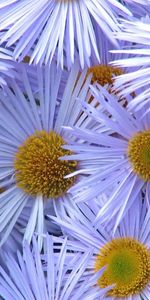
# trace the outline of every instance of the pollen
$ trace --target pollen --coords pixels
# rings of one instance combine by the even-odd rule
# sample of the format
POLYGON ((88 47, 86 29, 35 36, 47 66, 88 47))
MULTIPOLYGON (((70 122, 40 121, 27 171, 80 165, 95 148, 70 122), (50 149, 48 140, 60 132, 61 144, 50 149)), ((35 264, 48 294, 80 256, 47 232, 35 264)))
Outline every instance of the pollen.
POLYGON ((116 297, 124 298, 131 295, 135 295, 140 293, 144 289, 148 283, 150 279, 150 254, 147 248, 143 244, 136 240, 131 238, 118 238, 111 241, 104 245, 97 256, 95 264, 95 271, 99 271, 102 267, 107 266, 102 276, 98 279, 98 283, 99 287, 104 288, 111 285, 115 285, 108 294, 111 296, 116 297))
POLYGON ((130 140, 128 144, 128 150, 127 148, 128 158, 132 166, 134 173, 138 175, 140 178, 146 182, 149 182, 150 180, 150 130, 146 130, 146 131, 136 133, 130 140))
POLYGON ((15 157, 14 164, 16 180, 16 185, 24 191, 32 196, 41 195, 47 199, 50 198, 57 198, 63 195, 72 185, 74 181, 74 177, 67 179, 63 177, 75 171, 77 163, 75 161, 59 160, 59 158, 65 155, 70 155, 72 151, 62 149, 62 145, 67 144, 62 137, 53 131, 48 132, 44 131, 35 131, 35 133, 27 138, 23 144, 19 147, 15 157))
POLYGON ((87 74, 88 75, 92 73, 93 74, 92 79, 92 83, 93 83, 97 81, 99 84, 103 86, 107 84, 112 85, 113 85, 114 80, 114 76, 117 76, 122 74, 123 73, 121 69, 120 68, 116 68, 108 65, 96 65, 88 69, 87 74))

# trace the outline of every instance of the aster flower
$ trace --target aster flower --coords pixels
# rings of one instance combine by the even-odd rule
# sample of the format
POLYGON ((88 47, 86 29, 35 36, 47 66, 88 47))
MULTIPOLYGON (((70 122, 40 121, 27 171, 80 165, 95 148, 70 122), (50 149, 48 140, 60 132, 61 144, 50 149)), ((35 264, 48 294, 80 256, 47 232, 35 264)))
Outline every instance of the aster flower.
POLYGON ((100 50, 101 54, 101 63, 99 64, 97 64, 93 57, 92 66, 88 69, 87 73, 89 74, 93 74, 91 81, 92 83, 97 82, 101 85, 104 86, 105 86, 109 89, 112 88, 114 77, 123 73, 124 71, 123 69, 111 66, 110 63, 113 59, 115 56, 115 59, 119 59, 120 58, 120 54, 117 54, 115 55, 109 52, 110 48, 111 50, 112 48, 111 44, 104 40, 105 41, 100 42, 99 45, 100 50))
POLYGON ((150 30, 150 20, 148 16, 140 20, 136 19, 129 21, 122 21, 122 31, 115 36, 120 40, 132 42, 132 46, 122 49, 118 50, 114 50, 115 53, 121 53, 123 57, 120 59, 113 62, 113 66, 126 67, 129 71, 125 74, 123 74, 116 78, 115 86, 117 89, 121 87, 120 95, 124 96, 124 97, 130 93, 135 92, 135 97, 131 103, 129 107, 136 107, 136 109, 140 109, 149 101, 150 91, 149 85, 150 67, 149 60, 150 62, 150 46, 149 48, 150 40, 149 36, 150 30), (128 54, 131 57, 127 57, 128 54))
MULTIPOLYGON (((87 74, 92 74, 91 83, 92 84, 99 83, 100 85, 105 87, 110 93, 114 93, 118 97, 118 101, 122 103, 122 105, 127 105, 127 100, 126 98, 121 96, 118 90, 115 86, 115 78, 122 74, 126 73, 128 71, 127 68, 122 68, 111 65, 112 60, 119 60, 123 58, 123 54, 117 53, 111 53, 112 48, 112 44, 106 40, 100 41, 99 40, 98 35, 97 33, 97 38, 98 46, 100 50, 101 54, 101 63, 99 64, 98 65, 94 57, 92 57, 92 66, 87 70, 87 74)), ((123 42, 121 42, 120 45, 121 48, 125 46, 126 44, 129 45, 129 43, 123 42)), ((134 95, 130 95, 131 97, 134 95)))
POLYGON ((84 130, 72 127, 66 128, 69 132, 80 139, 84 142, 82 146, 67 145, 65 148, 76 153, 70 156, 65 156, 61 159, 72 159, 80 162, 86 159, 89 163, 89 168, 93 171, 92 175, 71 187, 69 191, 71 192, 76 202, 85 201, 92 201, 93 197, 97 197, 103 192, 110 191, 109 200, 104 204, 97 217, 101 220, 101 224, 115 216, 116 223, 114 229, 114 231, 123 217, 136 199, 137 194, 143 189, 146 189, 146 193, 149 193, 150 169, 149 153, 150 149, 149 140, 150 130, 149 113, 147 116, 137 112, 132 112, 132 114, 119 104, 116 97, 108 93, 106 89, 98 85, 97 88, 91 85, 92 94, 100 104, 104 111, 99 111, 92 107, 88 103, 82 102, 84 108, 93 119, 110 129, 111 133, 104 131, 100 133, 85 128, 84 130))
POLYGON ((5 86, 7 81, 8 77, 12 78, 17 77, 17 75, 14 69, 15 67, 12 56, 12 52, 11 51, 6 49, 2 47, 0 47, 0 87, 5 86))
MULTIPOLYGON (((147 206, 146 201, 140 193, 137 198, 135 203, 130 208, 114 234, 114 219, 112 218, 103 226, 98 222, 95 227, 95 221, 97 218, 97 213, 100 208, 100 204, 96 201, 88 204, 86 203, 80 203, 72 208, 71 206, 65 207, 66 211, 66 215, 63 219, 59 216, 51 218, 63 228, 70 239, 74 238, 79 247, 80 243, 87 248, 93 248, 93 254, 90 258, 89 263, 85 272, 91 276, 105 267, 106 268, 101 276, 95 279, 95 283, 88 291, 91 298, 82 298, 85 299, 102 299, 98 295, 102 288, 107 288, 111 286, 111 289, 106 291, 103 299, 116 300, 126 299, 127 300, 145 300, 150 299, 150 208, 147 206), (97 288, 97 298, 94 293, 95 287, 97 288)), ((84 288, 84 283, 78 291, 78 299, 83 299, 80 297, 80 293, 84 288)))
MULTIPOLYGON (((124 60, 124 54, 119 52, 115 51, 115 47, 112 47, 112 44, 106 40, 100 41, 98 37, 99 37, 99 34, 97 33, 96 37, 98 45, 99 50, 100 48, 101 58, 101 63, 97 65, 97 61, 96 61, 94 56, 92 56, 92 66, 88 68, 87 73, 88 74, 92 74, 91 83, 91 84, 98 83, 106 88, 109 92, 114 94, 118 97, 118 101, 122 103, 122 105, 127 106, 127 101, 133 99, 135 96, 134 92, 130 93, 126 99, 126 97, 121 95, 120 91, 122 87, 121 85, 118 89, 115 82, 116 78, 117 78, 123 74, 124 75, 130 71, 127 67, 123 67, 125 66, 120 67, 114 64, 113 66, 113 61, 122 61, 123 58, 124 60)), ((126 47, 129 47, 129 44, 132 48, 132 43, 124 41, 120 41, 120 48, 122 49, 126 47)), ((129 54, 126 54, 126 58, 128 58, 133 57, 129 54)))
POLYGON ((103 30, 103 38, 107 38, 115 44, 118 44, 111 33, 115 31, 119 30, 119 24, 117 20, 118 15, 128 18, 127 17, 132 15, 130 11, 123 5, 116 0, 100 1, 102 0, 90 1, 88 0, 80 2, 75 0, 71 1, 61 0, 58 1, 54 0, 40 0, 35 6, 35 1, 18 1, 10 4, 0 10, 0 18, 1 20, 0 29, 3 33, 1 42, 7 41, 8 46, 15 44, 14 57, 21 60, 32 50, 31 62, 40 63, 47 63, 52 61, 54 55, 56 54, 58 63, 63 67, 64 64, 64 54, 68 62, 65 62, 69 67, 74 61, 74 56, 79 56, 81 67, 83 68, 85 64, 89 64, 89 61, 92 51, 99 61, 99 56, 95 34, 95 27, 97 26, 103 30))
MULTIPOLYGON (((78 294, 79 287, 83 281, 82 276, 88 263, 88 261, 91 256, 91 252, 89 249, 85 251, 85 247, 79 245, 79 248, 83 249, 82 252, 76 250, 76 247, 65 239, 50 237, 52 236, 47 236, 46 241, 46 249, 43 255, 40 255, 37 244, 34 239, 32 252, 27 243, 25 245, 23 249, 23 257, 18 252, 18 259, 16 260, 10 255, 6 255, 6 263, 5 270, 0 267, 0 295, 6 299, 13 300, 30 300, 34 299, 41 300, 53 300, 51 299, 68 300, 70 299, 75 300, 79 299, 78 294), (70 249, 74 249, 74 253, 73 250, 68 251, 70 249)), ((101 290, 101 294, 102 296, 106 290, 101 290)), ((89 287, 92 282, 90 277, 89 287)), ((87 280, 89 276, 83 276, 86 277, 87 280)), ((103 273, 103 269, 102 271, 98 273, 103 273)))
MULTIPOLYGON (((28 68, 22 64, 18 66, 18 73, 24 86, 23 92, 15 80, 12 80, 10 87, 5 87, 5 95, 1 95, 0 108, 0 138, 1 142, 0 147, 1 155, 0 166, 0 187, 9 186, 0 196, 0 232, 3 236, 0 244, 4 243, 19 217, 28 204, 33 207, 28 210, 29 214, 28 219, 28 224, 25 231, 24 238, 30 243, 34 230, 38 233, 43 233, 45 224, 44 219, 44 208, 48 205, 52 205, 53 201, 61 202, 61 200, 69 197, 71 202, 71 195, 66 192, 74 183, 75 178, 64 179, 64 176, 73 172, 78 173, 77 162, 59 161, 59 157, 71 152, 62 149, 62 145, 67 143, 70 139, 74 140, 74 138, 64 132, 62 126, 65 125, 82 127, 89 126, 89 129, 93 127, 100 131, 100 127, 96 128, 96 123, 88 119, 86 114, 82 113, 81 108, 81 104, 75 99, 79 96, 86 98, 89 87, 90 77, 85 80, 86 71, 79 75, 79 67, 76 63, 71 71, 63 89, 64 82, 61 81, 61 70, 57 69, 55 64, 50 67, 36 69, 37 83, 38 90, 33 92, 28 73, 28 68)), ((39 235, 39 246, 42 242, 41 235, 39 235)), ((86 168, 83 163, 82 168, 86 168)))

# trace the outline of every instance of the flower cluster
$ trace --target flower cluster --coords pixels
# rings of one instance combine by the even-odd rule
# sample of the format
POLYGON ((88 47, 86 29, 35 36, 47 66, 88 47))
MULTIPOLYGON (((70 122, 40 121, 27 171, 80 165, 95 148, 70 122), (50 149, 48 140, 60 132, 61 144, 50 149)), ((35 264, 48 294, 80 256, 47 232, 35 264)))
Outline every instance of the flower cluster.
POLYGON ((150 85, 149 81, 150 71, 150 0, 0 0, 0 7, 0 300, 150 300, 150 85))

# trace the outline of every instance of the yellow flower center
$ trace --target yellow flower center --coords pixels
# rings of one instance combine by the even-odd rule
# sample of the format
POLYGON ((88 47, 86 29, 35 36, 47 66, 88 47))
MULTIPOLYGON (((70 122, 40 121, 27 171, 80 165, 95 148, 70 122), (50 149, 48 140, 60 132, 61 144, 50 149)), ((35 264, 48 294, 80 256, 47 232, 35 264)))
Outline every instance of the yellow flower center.
POLYGON ((120 68, 116 68, 108 65, 96 65, 88 69, 87 74, 88 76, 91 72, 93 74, 92 79, 92 83, 96 82, 96 81, 101 85, 103 86, 107 84, 112 85, 113 85, 114 79, 113 77, 116 76, 121 75, 123 73, 121 69, 120 68))
POLYGON ((114 284, 115 285, 108 294, 114 297, 124 298, 130 295, 134 295, 138 294, 145 288, 148 283, 150 279, 150 254, 148 250, 144 245, 137 241, 131 238, 117 238, 107 243, 100 251, 96 259, 95 266, 95 271, 99 270, 104 266, 106 266, 106 269, 103 274, 98 280, 98 285, 102 288, 109 286, 114 284))
POLYGON ((135 134, 130 140, 128 144, 128 150, 127 148, 128 158, 132 166, 134 172, 142 179, 146 182, 150 181, 150 130, 148 130, 146 131, 140 132, 135 134))
POLYGON ((75 171, 77 163, 75 161, 71 161, 59 160, 60 156, 69 155, 72 153, 69 151, 61 148, 62 145, 66 144, 62 137, 53 131, 48 132, 44 131, 37 131, 32 135, 26 139, 24 143, 19 147, 15 157, 14 164, 16 175, 16 182, 18 187, 22 189, 27 193, 33 196, 42 195, 46 198, 56 198, 63 195, 74 182, 74 178, 65 179, 64 176, 74 171, 75 171))
POLYGON ((23 62, 29 64, 30 60, 30 56, 25 56, 23 60, 23 62))

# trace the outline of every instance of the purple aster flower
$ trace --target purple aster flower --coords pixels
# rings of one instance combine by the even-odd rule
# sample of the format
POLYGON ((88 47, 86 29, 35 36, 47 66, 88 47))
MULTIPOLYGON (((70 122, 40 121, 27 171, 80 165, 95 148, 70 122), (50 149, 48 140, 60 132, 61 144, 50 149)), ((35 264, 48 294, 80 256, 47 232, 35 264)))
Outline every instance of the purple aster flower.
MULTIPOLYGON (((63 149, 62 146, 72 140, 75 142, 75 138, 65 132, 62 126, 66 125, 73 126, 93 128, 99 132, 100 126, 96 127, 97 122, 87 118, 87 114, 82 113, 81 104, 75 99, 78 97, 90 99, 87 95, 89 88, 90 76, 85 80, 86 71, 79 75, 79 66, 76 64, 71 70, 67 79, 60 69, 57 69, 55 64, 52 64, 51 68, 35 68, 36 81, 37 83, 32 90, 33 77, 30 79, 26 65, 21 64, 18 68, 18 74, 22 82, 23 90, 15 80, 10 81, 10 86, 5 88, 5 94, 1 94, 0 109, 0 148, 1 154, 0 167, 0 187, 7 187, 4 192, 0 195, 0 232, 3 236, 0 244, 4 243, 22 212, 23 212, 25 221, 28 211, 28 224, 25 229, 24 239, 30 242, 34 231, 41 234, 45 231, 44 212, 47 206, 52 206, 54 201, 61 203, 62 199, 69 198, 71 202, 72 196, 66 192, 74 184, 75 178, 64 179, 64 176, 73 172, 78 175, 78 167, 76 162, 64 161, 59 160, 59 157, 71 154, 70 151, 63 149), (22 211, 29 205, 25 212, 22 211), (37 90, 34 89, 37 84, 37 90)), ((80 165, 85 171, 88 166, 86 162, 80 165)), ((39 235, 39 242, 40 248, 42 243, 41 235, 39 235)))
MULTIPOLYGON (((6 265, 4 270, 1 266, 0 269, 0 293, 5 299, 10 300, 51 300, 55 299, 58 300, 75 300, 80 299, 79 296, 83 296, 86 294, 86 290, 90 290, 96 276, 90 276, 84 272, 88 264, 88 262, 91 256, 91 250, 89 249, 85 250, 85 247, 77 243, 70 242, 65 239, 47 236, 45 243, 45 249, 44 254, 40 255, 37 244, 34 239, 32 252, 27 243, 24 245, 22 257, 19 252, 17 261, 10 255, 6 255, 6 265)), ((98 296, 103 296, 107 289, 102 289, 98 296)), ((100 276, 104 271, 101 270, 98 275, 100 276)), ((88 299, 85 296, 84 299, 88 299)))
POLYGON ((65 63, 70 67, 73 62, 75 56, 79 56, 81 67, 83 68, 85 64, 89 64, 91 53, 94 53, 98 60, 100 59, 95 34, 95 27, 101 28, 103 32, 102 38, 107 38, 113 43, 117 45, 117 43, 112 34, 113 30, 115 32, 119 30, 119 23, 117 20, 117 16, 127 18, 133 14, 122 4, 115 0, 109 0, 105 1, 99 0, 89 0, 79 1, 75 0, 71 1, 67 0, 39 0, 35 6, 35 1, 19 0, 17 1, 10 1, 10 5, 1 8, 0 13, 1 22, 0 29, 3 32, 1 42, 7 41, 8 46, 15 44, 14 57, 21 60, 32 51, 30 62, 41 63, 46 63, 51 62, 56 53, 57 61, 63 68, 65 56, 65 63))
MULTIPOLYGON (((98 297, 98 290, 101 291, 101 289, 111 287, 111 289, 106 291, 103 299, 114 300, 120 300, 124 299, 129 300, 145 300, 150 299, 150 209, 146 203, 146 199, 139 195, 136 202, 132 204, 131 208, 121 222, 114 235, 114 220, 112 216, 103 228, 100 222, 95 224, 95 220, 97 220, 97 214, 100 208, 100 204, 95 201, 88 203, 77 204, 76 209, 74 203, 74 209, 65 206, 66 214, 62 219, 61 216, 53 217, 52 218, 56 223, 60 225, 71 240, 74 238, 77 243, 93 249, 93 255, 89 258, 89 263, 85 272, 92 276, 98 271, 105 267, 102 275, 95 279, 95 285, 88 290, 89 298, 80 298, 81 289, 84 289, 84 283, 78 291, 78 299, 101 299, 95 296, 94 289, 97 288, 97 295, 98 297)), ((122 197, 125 198, 122 193, 122 197)))
MULTIPOLYGON (((149 194, 150 170, 150 145, 149 141, 150 133, 150 124, 149 113, 146 115, 140 112, 129 112, 118 103, 118 98, 113 95, 109 94, 107 90, 97 84, 97 87, 91 86, 92 94, 100 104, 101 108, 99 111, 83 101, 82 102, 84 108, 90 117, 111 131, 96 132, 85 128, 84 130, 72 127, 66 128, 67 132, 82 140, 82 145, 73 144, 65 146, 65 149, 75 152, 72 155, 63 157, 62 159, 81 161, 87 160, 89 164, 89 172, 91 175, 80 182, 74 184, 69 190, 72 194, 76 202, 85 201, 92 201, 93 198, 98 196, 103 192, 110 191, 110 195, 108 200, 103 206, 99 213, 99 218, 102 223, 115 217, 115 229, 134 201, 136 201, 137 195, 144 187, 149 194)), ((72 176, 74 173, 65 177, 72 176)), ((82 172, 82 169, 77 172, 82 172)), ((86 171, 88 174, 88 167, 86 171)))
MULTIPOLYGON (((106 88, 109 92, 114 93, 115 96, 118 96, 118 101, 122 103, 122 105, 127 106, 127 99, 120 94, 118 88, 116 88, 115 80, 116 76, 118 78, 119 75, 125 74, 128 72, 128 68, 124 67, 118 67, 114 65, 115 66, 111 65, 112 61, 120 60, 124 58, 124 55, 121 53, 111 53, 113 52, 111 43, 106 40, 100 41, 99 42, 98 35, 97 34, 97 39, 99 48, 101 52, 101 63, 99 64, 98 65, 96 61, 93 56, 92 61, 92 66, 87 70, 87 74, 92 74, 91 82, 92 84, 97 83, 98 83, 106 88)), ((122 41, 120 43, 120 47, 122 48, 127 46, 128 48, 131 43, 122 41)), ((134 93, 131 93, 130 97, 134 97, 134 93)), ((131 55, 127 55, 127 57, 131 57, 131 55)))

